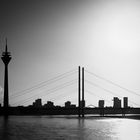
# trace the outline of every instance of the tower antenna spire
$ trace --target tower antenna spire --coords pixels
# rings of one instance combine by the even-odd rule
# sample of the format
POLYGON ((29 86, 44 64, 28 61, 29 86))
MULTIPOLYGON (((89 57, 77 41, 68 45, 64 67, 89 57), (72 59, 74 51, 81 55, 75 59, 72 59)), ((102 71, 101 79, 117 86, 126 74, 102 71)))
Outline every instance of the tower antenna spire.
POLYGON ((6 43, 5 52, 8 52, 7 43, 7 38, 5 39, 6 43))

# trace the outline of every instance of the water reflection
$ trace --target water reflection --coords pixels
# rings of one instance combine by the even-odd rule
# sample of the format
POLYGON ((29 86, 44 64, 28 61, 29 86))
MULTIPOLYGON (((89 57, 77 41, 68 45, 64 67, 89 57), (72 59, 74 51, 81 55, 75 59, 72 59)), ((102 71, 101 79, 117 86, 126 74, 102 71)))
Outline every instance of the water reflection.
POLYGON ((116 124, 116 132, 120 140, 124 140, 125 139, 130 140, 134 139, 132 140, 139 140, 140 138, 140 123, 136 122, 138 121, 136 120, 124 119, 126 120, 121 121, 116 124))
MULTIPOLYGON (((108 129, 107 131, 109 132, 108 136, 109 134, 111 138, 113 140, 115 139, 120 140, 126 140, 124 139, 131 140, 140 140, 140 120, 130 119, 103 119, 105 120, 100 120, 100 122, 104 122, 106 125, 107 123, 110 129, 110 133, 108 129)), ((107 128, 106 126, 105 128, 107 128)))
POLYGON ((79 138, 78 136, 79 140, 82 140, 86 138, 87 132, 86 134, 85 121, 84 123, 85 119, 81 118, 82 119, 78 119, 78 130, 79 130, 78 134, 79 138))
POLYGON ((124 139, 131 140, 139 140, 140 136, 140 120, 127 119, 107 118, 93 118, 88 117, 84 119, 79 119, 76 117, 70 117, 62 116, 58 117, 50 116, 51 117, 43 116, 9 116, 11 117, 7 118, 0 117, 0 140, 31 140, 62 140, 126 140, 124 139))
POLYGON ((4 116, 6 117, 2 117, 1 120, 1 124, 0 135, 0 139, 4 140, 6 140, 4 139, 9 140, 9 133, 8 135, 9 130, 7 129, 9 129, 8 122, 8 116, 4 116))

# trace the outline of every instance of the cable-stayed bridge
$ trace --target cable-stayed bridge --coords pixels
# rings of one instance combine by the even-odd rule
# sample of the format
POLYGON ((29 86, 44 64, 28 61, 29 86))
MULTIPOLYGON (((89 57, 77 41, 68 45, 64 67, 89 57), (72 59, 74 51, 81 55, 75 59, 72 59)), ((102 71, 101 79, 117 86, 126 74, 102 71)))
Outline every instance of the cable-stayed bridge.
MULTIPOLYGON (((106 87, 104 86, 109 85, 115 89, 119 89, 122 93, 127 93, 125 94, 129 99, 129 96, 133 96, 140 99, 140 94, 114 82, 94 73, 86 69, 82 68, 82 74, 79 66, 78 69, 76 68, 67 72, 58 75, 52 78, 42 82, 29 88, 23 90, 9 95, 10 104, 11 108, 13 106, 27 106, 32 104, 35 100, 36 99, 41 98, 44 105, 47 101, 51 101, 53 102, 60 106, 64 106, 64 102, 66 101, 70 101, 80 108, 80 114, 82 114, 84 108, 96 108, 97 106, 97 101, 101 99, 106 101, 104 102, 111 106, 113 97, 118 97, 122 99, 123 97, 120 93, 108 88, 109 86, 106 87), (95 83, 97 79, 103 82, 104 83, 99 84, 99 82, 95 83), (82 101, 85 101, 84 105, 80 105, 82 101)), ((129 104, 133 105, 135 107, 139 108, 140 104, 130 99, 128 100, 129 104)), ((3 99, 1 97, 1 103, 3 99)))
MULTIPOLYGON (((60 74, 46 81, 44 81, 36 85, 18 92, 10 94, 10 100, 11 106, 26 105, 27 105, 33 102, 35 99, 40 98, 48 100, 51 100, 55 102, 64 98, 64 100, 66 96, 69 97, 73 97, 73 101, 77 104, 78 94, 78 69, 75 69, 71 70, 62 74, 60 74)), ((95 81, 87 79, 89 76, 92 77, 98 78, 98 79, 103 81, 114 86, 116 88, 117 88, 123 92, 127 93, 128 98, 131 95, 137 97, 135 98, 140 98, 140 94, 136 93, 136 92, 122 86, 116 83, 105 78, 87 70, 86 68, 85 71, 85 76, 84 74, 85 80, 84 78, 85 86, 84 92, 85 94, 85 99, 88 94, 92 95, 93 100, 92 104, 96 107, 96 103, 94 103, 94 98, 103 99, 102 93, 105 92, 106 96, 116 97, 123 98, 123 97, 121 94, 117 93, 111 89, 109 89, 97 83, 95 83, 95 81), (95 92, 97 90, 95 89, 99 89, 100 90, 100 94, 95 92), (89 88, 89 86, 92 86, 92 88, 89 88)), ((136 102, 129 99, 129 101, 132 105, 136 107, 140 107, 140 104, 139 104, 136 102)), ((104 99, 106 102, 111 103, 111 100, 107 99, 104 99)), ((82 88, 79 89, 82 91, 82 88)), ((71 98, 68 100, 71 100, 72 102, 71 98)), ((60 104, 62 104, 61 101, 60 104)))

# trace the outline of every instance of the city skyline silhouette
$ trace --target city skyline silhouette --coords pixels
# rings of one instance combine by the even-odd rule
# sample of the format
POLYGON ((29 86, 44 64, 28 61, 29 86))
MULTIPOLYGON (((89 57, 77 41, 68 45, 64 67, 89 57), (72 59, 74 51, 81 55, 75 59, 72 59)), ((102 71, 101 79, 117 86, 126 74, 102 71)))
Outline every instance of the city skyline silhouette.
MULTIPOLYGON (((36 99, 33 103, 27 106, 23 106, 23 103, 28 102, 33 100, 34 96, 31 97, 26 100, 21 100, 22 104, 14 107, 9 104, 9 89, 8 70, 8 65, 12 57, 10 52, 8 51, 7 40, 6 38, 6 40, 5 51, 2 52, 2 56, 1 58, 5 66, 4 79, 4 88, 3 107, 0 103, 0 115, 4 115, 6 118, 10 115, 78 115, 79 119, 80 117, 84 118, 86 114, 98 114, 102 116, 110 114, 111 116, 108 117, 112 117, 116 114, 122 114, 122 117, 127 117, 124 115, 133 114, 132 116, 126 116, 129 117, 134 117, 138 119, 139 118, 138 114, 140 114, 140 108, 134 108, 129 106, 128 97, 123 97, 123 107, 122 105, 122 101, 118 97, 114 97, 113 100, 113 106, 105 106, 105 100, 102 100, 104 99, 98 101, 98 107, 97 107, 93 105, 86 105, 85 94, 86 96, 85 91, 89 93, 92 93, 87 90, 85 90, 85 82, 86 82, 102 89, 112 94, 112 95, 116 95, 116 93, 111 92, 111 91, 91 82, 92 81, 85 80, 85 70, 83 66, 81 70, 81 68, 79 65, 78 70, 78 77, 77 81, 78 89, 78 97, 77 95, 78 102, 76 107, 76 104, 71 104, 71 101, 66 101, 64 106, 56 105, 53 104, 55 103, 50 100, 51 101, 47 101, 47 103, 43 105, 42 103, 42 99, 40 98, 36 99), (90 107, 90 106, 94 106, 95 107, 90 107)), ((113 82, 86 70, 87 73, 100 79, 101 80, 103 80, 108 83, 118 87, 121 89, 126 91, 132 94, 139 96, 137 93, 121 86, 113 82)), ((14 98, 21 96, 21 97, 35 89, 42 87, 42 83, 44 84, 44 82, 40 83, 37 87, 32 87, 21 92, 13 95, 13 96, 16 95, 14 98)), ((64 74, 70 74, 68 76, 72 75, 70 73, 74 71, 74 70, 58 76, 57 75, 58 80, 63 79, 66 75, 64 74)), ((49 80, 46 82, 50 82, 54 83, 56 79, 54 78, 49 80)), ((56 90, 59 90, 60 87, 49 93, 53 93, 56 90)), ((134 104, 139 106, 139 105, 132 101, 130 101, 134 104)), ((62 89, 63 88, 69 85, 64 85, 66 86, 62 86, 62 89)), ((39 96, 41 95, 36 95, 39 96)))
MULTIPOLYGON (((27 94, 19 98, 15 98, 11 97, 22 91, 30 88, 64 73, 73 70, 77 70, 77 66, 80 65, 90 72, 98 75, 138 94, 139 94, 140 88, 139 84, 140 82, 140 66, 139 59, 140 61, 139 25, 139 5, 138 1, 131 2, 121 1, 116 2, 90 1, 86 2, 76 1, 58 1, 52 2, 48 1, 38 2, 37 0, 28 2, 20 2, 14 0, 14 2, 0 1, 0 10, 2 21, 0 25, 1 34, 0 35, 0 43, 1 53, 5 47, 5 39, 7 36, 9 50, 13 57, 11 62, 9 65, 9 89, 10 105, 18 105, 22 99, 28 100, 27 99, 35 94, 44 93, 44 95, 47 91, 59 86, 59 81, 53 84, 33 92, 27 94)), ((89 75, 86 71, 85 75, 86 81, 85 86, 89 91, 94 93, 111 102, 114 96, 107 93, 102 89, 106 89, 117 94, 122 97, 128 97, 137 104, 130 103, 130 106, 136 106, 140 101, 139 96, 130 93, 89 75), (91 86, 93 83, 101 86, 101 89, 91 86), (87 82, 92 81, 92 83, 87 82)), ((66 92, 72 93, 71 98, 65 97, 55 103, 60 105, 67 100, 73 100, 77 94, 77 86, 76 84, 52 95, 48 95, 42 102, 55 98, 60 94, 65 95, 66 92)), ((1 86, 0 95, 0 103, 2 103, 3 93, 3 77, 4 69, 2 61, 0 61, 0 88, 1 86)), ((92 95, 89 93, 85 97, 88 102, 87 104, 92 104, 97 105, 98 97, 92 95)), ((77 83, 76 82, 77 76, 75 71, 75 75, 64 80, 60 85, 71 81, 77 83)), ((29 105, 33 101, 24 103, 24 105, 29 105)), ((106 102, 107 106, 111 105, 112 103, 106 102)), ((74 103, 77 103, 77 99, 75 99, 74 103)), ((35 97, 34 100, 39 97, 35 97)))

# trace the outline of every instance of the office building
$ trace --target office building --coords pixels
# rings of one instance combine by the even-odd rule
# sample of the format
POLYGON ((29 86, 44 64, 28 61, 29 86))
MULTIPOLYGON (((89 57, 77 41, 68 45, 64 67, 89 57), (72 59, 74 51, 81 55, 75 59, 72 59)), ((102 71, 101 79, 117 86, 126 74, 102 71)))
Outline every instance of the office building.
POLYGON ((76 108, 76 105, 75 104, 71 104, 71 103, 72 102, 68 101, 66 102, 65 103, 65 108, 76 108))
POLYGON ((113 102, 113 107, 116 108, 121 108, 121 101, 118 97, 114 97, 113 102))
POLYGON ((43 105, 45 106, 43 107, 52 108, 54 107, 54 103, 50 101, 47 101, 47 104, 43 105))
POLYGON ((66 108, 70 108, 71 104, 70 100, 69 102, 68 100, 66 103, 65 101, 65 106, 66 108))
POLYGON ((42 107, 42 103, 41 99, 36 99, 34 103, 33 101, 33 107, 38 107, 36 108, 41 107, 42 107))
POLYGON ((98 105, 99 108, 104 108, 104 100, 99 100, 98 105))
POLYGON ((124 97, 123 100, 123 106, 124 108, 128 108, 128 97, 124 97))

